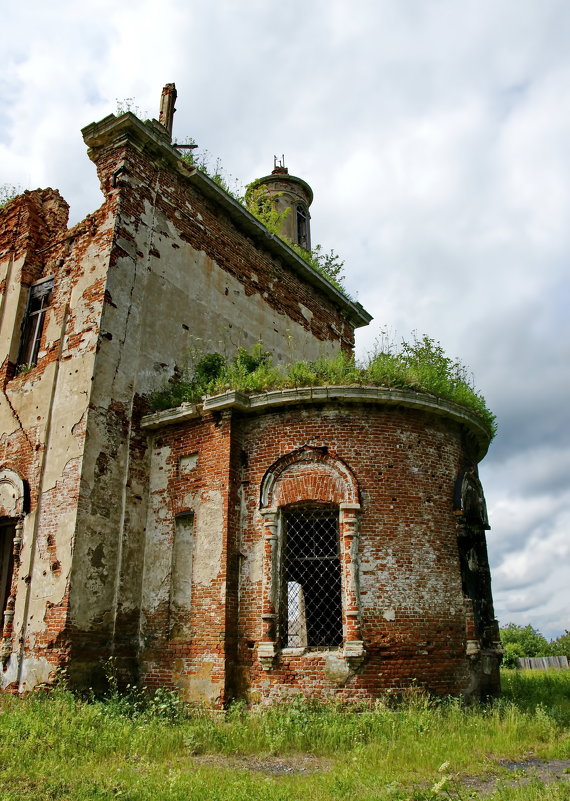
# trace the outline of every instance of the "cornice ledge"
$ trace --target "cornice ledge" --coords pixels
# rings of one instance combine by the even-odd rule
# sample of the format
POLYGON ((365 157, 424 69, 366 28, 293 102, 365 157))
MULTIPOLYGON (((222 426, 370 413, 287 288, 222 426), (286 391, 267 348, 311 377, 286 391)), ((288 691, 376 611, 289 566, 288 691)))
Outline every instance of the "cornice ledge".
POLYGON ((184 421, 197 418, 201 416, 201 410, 196 404, 190 403, 184 403, 177 407, 160 411, 143 416, 141 420, 141 428, 144 430, 154 430, 159 429, 165 426, 176 424, 184 421))
POLYGON ((233 390, 205 398, 201 405, 185 404, 177 408, 149 415, 143 418, 142 427, 151 430, 197 417, 204 411, 217 411, 232 408, 242 412, 254 413, 271 407, 317 403, 371 403, 380 405, 399 406, 446 417, 464 425, 477 442, 479 458, 484 456, 488 448, 491 437, 484 425, 475 414, 468 409, 450 401, 420 392, 385 387, 333 385, 329 386, 280 389, 252 395, 233 390))
POLYGON ((119 116, 112 114, 107 116, 100 121, 91 123, 83 128, 81 132, 84 140, 89 149, 88 154, 92 160, 96 160, 100 151, 107 147, 116 145, 122 141, 130 141, 141 150, 152 152, 156 157, 160 157, 176 167, 180 159, 180 155, 171 144, 170 136, 164 127, 156 120, 141 121, 134 113, 128 111, 119 116))

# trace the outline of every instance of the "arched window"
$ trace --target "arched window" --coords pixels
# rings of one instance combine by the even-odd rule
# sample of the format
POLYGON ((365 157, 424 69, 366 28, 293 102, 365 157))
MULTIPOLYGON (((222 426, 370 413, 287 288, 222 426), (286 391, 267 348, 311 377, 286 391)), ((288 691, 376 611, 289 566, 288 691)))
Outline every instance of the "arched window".
POLYGON ((18 580, 19 557, 22 538, 24 515, 28 508, 29 496, 29 489, 17 473, 7 468, 0 471, 0 628, 3 638, 0 654, 3 663, 8 658, 12 649, 12 642, 14 610, 18 580))
POLYGON ((265 473, 260 489, 260 510, 264 523, 263 587, 262 598, 262 637, 258 647, 258 657, 263 668, 270 671, 282 649, 303 648, 342 648, 343 657, 356 665, 365 654, 359 624, 358 553, 358 519, 360 512, 359 493, 356 480, 349 467, 325 447, 306 445, 281 457, 265 473))
POLYGON ((12 584, 13 562, 13 543, 15 535, 15 526, 14 521, 0 525, 0 631, 2 630, 3 624, 3 614, 6 607, 12 584))
POLYGON ((310 250, 310 245, 308 221, 308 213, 304 205, 298 204, 296 208, 297 228, 297 241, 300 246, 306 250, 310 250))

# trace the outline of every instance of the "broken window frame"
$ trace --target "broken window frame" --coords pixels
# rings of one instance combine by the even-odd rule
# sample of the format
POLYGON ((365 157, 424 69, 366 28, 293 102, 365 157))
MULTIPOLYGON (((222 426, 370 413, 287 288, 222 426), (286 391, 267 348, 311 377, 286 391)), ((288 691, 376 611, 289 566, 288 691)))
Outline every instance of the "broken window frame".
POLYGON ((29 291, 27 305, 21 329, 20 347, 17 362, 17 367, 29 368, 36 367, 45 323, 46 312, 50 305, 53 292, 54 282, 53 278, 47 278, 31 286, 29 291))

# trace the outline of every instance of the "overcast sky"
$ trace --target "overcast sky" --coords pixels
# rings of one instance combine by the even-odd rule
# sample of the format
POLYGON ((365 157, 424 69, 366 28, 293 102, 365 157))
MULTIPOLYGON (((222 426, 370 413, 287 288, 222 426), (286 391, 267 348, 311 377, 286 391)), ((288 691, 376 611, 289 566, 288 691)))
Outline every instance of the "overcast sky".
POLYGON ((140 117, 157 116, 162 85, 175 80, 179 94, 173 135, 180 141, 190 136, 222 162, 227 172, 244 183, 271 171, 274 154, 284 154, 288 168, 313 186, 312 239, 346 259, 347 287, 376 318, 358 337, 359 354, 365 353, 385 326, 401 337, 427 333, 471 367, 478 387, 499 419, 499 433, 480 469, 493 529, 488 536, 496 611, 500 622, 530 623, 551 638, 570 628, 570 432, 568 402, 570 383, 570 3, 566 0, 242 0, 50 0, 30 0, 5 8, 0 33, 0 183, 58 188, 71 205, 72 223, 99 206, 102 200, 94 167, 88 159, 79 129, 130 102, 140 117))

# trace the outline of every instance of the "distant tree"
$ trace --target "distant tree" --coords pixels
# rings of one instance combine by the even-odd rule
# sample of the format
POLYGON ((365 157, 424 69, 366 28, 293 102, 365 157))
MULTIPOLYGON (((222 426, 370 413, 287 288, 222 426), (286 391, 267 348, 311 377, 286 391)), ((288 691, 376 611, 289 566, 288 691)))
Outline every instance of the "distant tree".
POLYGON ((549 643, 549 651, 552 656, 566 656, 570 661, 570 631, 566 630, 565 633, 549 643))
POLYGON ((525 656, 522 648, 517 642, 508 642, 503 645, 503 652, 502 666, 508 668, 516 668, 518 665, 517 659, 525 656))
POLYGON ((552 654, 551 647, 545 637, 530 625, 522 626, 513 623, 509 623, 504 627, 500 629, 500 636, 502 645, 504 650, 503 665, 506 667, 516 667, 518 657, 526 657, 547 656, 552 654))

